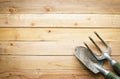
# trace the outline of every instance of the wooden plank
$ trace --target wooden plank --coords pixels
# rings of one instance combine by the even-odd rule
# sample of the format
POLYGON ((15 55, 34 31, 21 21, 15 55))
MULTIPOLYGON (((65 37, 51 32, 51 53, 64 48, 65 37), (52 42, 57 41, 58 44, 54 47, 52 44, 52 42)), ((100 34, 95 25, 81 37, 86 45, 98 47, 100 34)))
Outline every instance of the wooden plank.
POLYGON ((106 0, 100 0, 102 1, 94 0, 54 0, 50 1, 46 0, 39 0, 35 1, 31 0, 0 0, 0 13, 103 13, 118 14, 120 13, 120 1, 118 0, 108 0, 110 1, 106 0))
POLYGON ((1 67, 0 65, 0 70, 11 70, 16 69, 14 70, 21 69, 81 69, 81 68, 83 69, 82 65, 80 65, 76 58, 72 56, 73 57, 69 56, 14 56, 10 55, 12 56, 0 56, 0 63, 1 67), (77 62, 74 61, 76 60, 77 62))
MULTIPOLYGON (((33 41, 35 42, 31 41, 27 42, 29 41, 0 41, 0 54, 3 55, 27 55, 25 56, 32 55, 74 55, 74 53, 75 47, 80 46, 84 46, 83 43, 83 41, 33 41)), ((107 41, 108 44, 111 48, 111 55, 120 55, 119 50, 120 52, 120 41, 107 41)), ((98 55, 100 54, 96 48, 92 46, 94 45, 89 43, 91 41, 86 42, 88 43, 92 50, 94 50, 98 55)), ((101 44, 101 43, 97 41, 97 44, 98 42, 100 46, 101 44)))
POLYGON ((107 29, 109 28, 105 29, 105 28, 98 29, 90 28, 92 29, 88 28, 90 29, 84 28, 0 28, 0 40, 28 40, 26 41, 31 40, 40 40, 44 41, 47 40, 51 41, 52 40, 63 41, 67 40, 68 42, 69 40, 76 41, 84 41, 88 40, 88 36, 94 35, 93 33, 94 31, 98 32, 101 36, 102 37, 107 41, 119 41, 120 39, 120 29, 116 28, 116 29, 111 28, 107 29))
POLYGON ((0 27, 110 27, 114 28, 116 27, 120 27, 120 15, 104 14, 0 14, 0 27))
MULTIPOLYGON (((81 69, 79 70, 84 69, 86 69, 86 67, 81 64, 77 59, 75 56, 12 56, 14 55, 8 56, 3 55, 1 56, 0 57, 0 70, 12 70, 27 69, 41 69, 39 70, 44 69, 57 69, 55 70, 63 69, 61 70, 68 69, 81 69)), ((113 58, 120 62, 120 56, 113 56, 113 58)), ((108 63, 107 63, 103 66, 107 69, 111 69, 108 63)))
POLYGON ((4 69, 4 71, 0 71, 0 79, 20 79, 18 78, 23 79, 69 79, 67 78, 72 79, 89 79, 87 78, 91 79, 95 79, 93 78, 98 79, 104 79, 104 77, 103 76, 99 74, 99 75, 92 74, 90 71, 86 70, 81 70, 77 69, 79 70, 9 70, 5 71, 4 69))

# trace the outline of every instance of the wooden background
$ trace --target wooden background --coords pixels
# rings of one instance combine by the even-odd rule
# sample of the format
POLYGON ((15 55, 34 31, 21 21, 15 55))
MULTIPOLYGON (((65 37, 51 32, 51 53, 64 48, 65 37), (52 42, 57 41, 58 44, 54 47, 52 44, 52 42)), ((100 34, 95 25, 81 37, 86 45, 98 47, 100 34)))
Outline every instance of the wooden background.
MULTIPOLYGON (((83 41, 86 41, 97 53, 97 51, 93 45, 89 42, 88 36, 92 36, 101 46, 101 44, 98 39, 97 39, 93 33, 95 31, 99 33, 110 46, 112 49, 111 54, 114 59, 120 62, 120 0, 0 0, 0 79, 89 79, 105 79, 101 74, 95 75, 85 68, 77 59, 74 55, 74 50, 76 46, 78 46, 83 45, 83 41)), ((112 70, 111 66, 110 65, 108 61, 104 66, 107 69, 112 70)))

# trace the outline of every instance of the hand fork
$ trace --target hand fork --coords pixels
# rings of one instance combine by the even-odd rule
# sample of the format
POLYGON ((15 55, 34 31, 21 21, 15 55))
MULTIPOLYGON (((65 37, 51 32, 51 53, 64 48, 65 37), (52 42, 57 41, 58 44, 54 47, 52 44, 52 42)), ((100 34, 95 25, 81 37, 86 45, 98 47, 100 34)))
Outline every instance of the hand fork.
MULTIPOLYGON (((112 59, 110 55, 111 49, 103 39, 95 32, 94 33, 101 41, 106 47, 108 49, 105 51, 103 51, 94 41, 90 36, 89 38, 92 42, 98 49, 102 54, 101 56, 97 56, 96 54, 93 54, 97 59, 101 61, 105 59, 109 60, 114 70, 118 72, 116 73, 119 73, 120 75, 120 63, 112 59)), ((85 46, 91 51, 92 54, 92 51, 89 46, 85 43, 84 42, 85 46)))

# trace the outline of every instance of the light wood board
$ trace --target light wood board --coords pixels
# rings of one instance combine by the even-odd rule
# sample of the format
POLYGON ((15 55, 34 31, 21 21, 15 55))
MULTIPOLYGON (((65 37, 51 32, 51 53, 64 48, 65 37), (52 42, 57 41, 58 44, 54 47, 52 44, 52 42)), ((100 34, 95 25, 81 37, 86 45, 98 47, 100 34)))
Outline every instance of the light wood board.
MULTIPOLYGON (((95 31, 104 39, 111 48, 111 56, 116 60, 120 62, 120 36, 120 0, 0 0, 0 79, 89 79, 105 79, 104 75, 98 74, 96 75, 91 72, 81 63, 77 59, 74 54, 75 47, 80 46, 84 46, 82 42, 86 42, 96 53, 96 54, 101 55, 98 51, 93 45, 87 37, 90 36, 99 44, 101 48, 105 50, 105 48, 96 37, 93 33, 95 31)), ((104 67, 105 68, 111 71, 113 71, 112 67, 111 67, 109 62, 105 62, 104 67)))
POLYGON ((115 15, 109 14, 0 14, 0 27, 106 27, 119 28, 120 26, 120 15, 118 14, 113 14, 115 15))
MULTIPOLYGON (((61 69, 63 70, 66 69, 64 70, 69 69, 77 69, 81 70, 83 69, 87 69, 83 64, 79 62, 75 56, 20 56, 8 55, 10 56, 2 55, 4 56, 0 56, 0 70, 12 70, 27 69, 48 69, 46 70, 50 69, 54 69, 58 70, 61 69)), ((111 69, 111 68, 110 64, 106 63, 105 63, 104 67, 107 69, 111 69)), ((120 57, 118 56, 112 56, 113 58, 119 62, 120 62, 120 57)))
POLYGON ((107 41, 119 41, 120 39, 120 29, 116 28, 116 29, 111 28, 107 29, 102 28, 100 29, 95 28, 97 29, 92 28, 94 29, 89 28, 91 29, 87 28, 0 28, 0 40, 27 40, 25 41, 32 40, 36 40, 47 41, 45 40, 50 41, 70 41, 68 40, 72 41, 70 40, 74 41, 72 40, 78 41, 82 41, 80 42, 88 40, 88 36, 93 36, 95 37, 93 33, 94 31, 98 32, 101 36, 102 37, 107 41))
MULTIPOLYGON (((16 55, 20 56, 18 55, 27 56, 31 56, 46 55, 66 55, 64 56, 74 55, 75 51, 75 48, 79 46, 85 46, 82 41, 0 41, 0 54, 3 55, 16 55)), ((107 43, 111 48, 111 55, 120 55, 119 50, 120 52, 119 46, 120 48, 120 41, 106 41, 107 43)), ((87 43, 91 48, 91 49, 95 51, 96 54, 100 55, 100 54, 97 49, 97 48, 94 47, 94 45, 91 45, 90 41, 87 41, 87 43)), ((97 41, 97 45, 98 43, 102 49, 103 48, 105 49, 104 45, 102 45, 100 41, 97 41)))
POLYGON ((99 0, 101 1, 95 0, 51 0, 53 1, 45 0, 36 0, 38 1, 30 0, 0 0, 0 13, 28 13, 26 14, 33 13, 91 13, 91 14, 95 13, 114 14, 119 14, 120 12, 120 0, 99 0))
POLYGON ((100 79, 104 79, 104 77, 103 76, 99 74, 100 75, 96 75, 92 74, 89 70, 81 70, 77 69, 71 70, 38 70, 40 69, 36 70, 29 70, 25 69, 27 70, 23 69, 25 70, 11 70, 13 71, 5 70, 1 71, 3 70, 0 71, 0 77, 1 75, 0 79, 61 79, 59 78, 64 79, 69 79, 67 78, 72 79, 88 79, 89 76, 89 79, 95 79, 93 78, 100 79))

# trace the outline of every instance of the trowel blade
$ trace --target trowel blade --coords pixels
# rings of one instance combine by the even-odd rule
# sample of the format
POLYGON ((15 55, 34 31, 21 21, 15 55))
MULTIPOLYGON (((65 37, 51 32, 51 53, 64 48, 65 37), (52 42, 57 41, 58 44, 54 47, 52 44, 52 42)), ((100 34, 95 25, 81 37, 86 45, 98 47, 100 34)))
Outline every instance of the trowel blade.
POLYGON ((78 47, 76 47, 75 51, 75 55, 86 67, 94 73, 96 74, 100 72, 99 71, 95 66, 95 64, 101 65, 101 62, 96 59, 93 55, 94 54, 91 54, 89 50, 87 48, 80 46, 78 47))

